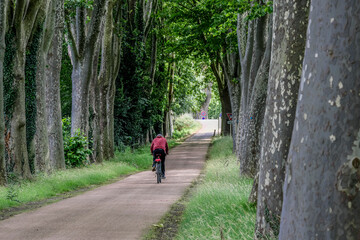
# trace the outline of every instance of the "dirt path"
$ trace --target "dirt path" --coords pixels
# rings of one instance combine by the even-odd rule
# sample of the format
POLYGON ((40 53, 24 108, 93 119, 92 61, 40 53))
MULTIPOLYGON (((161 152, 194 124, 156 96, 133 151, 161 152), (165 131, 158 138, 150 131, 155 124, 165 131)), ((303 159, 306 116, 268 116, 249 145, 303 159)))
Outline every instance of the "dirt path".
POLYGON ((204 127, 200 131, 181 145, 171 150, 166 160, 166 173, 167 179, 161 184, 156 184, 155 174, 149 171, 138 173, 118 182, 98 188, 75 197, 58 202, 27 213, 20 214, 0 222, 0 239, 8 240, 27 239, 71 239, 82 240, 97 239, 101 240, 116 239, 126 240, 133 239, 139 239, 150 226, 160 220, 161 216, 167 212, 172 204, 182 196, 185 190, 198 175, 203 167, 211 136, 217 127, 217 121, 202 121, 204 127))

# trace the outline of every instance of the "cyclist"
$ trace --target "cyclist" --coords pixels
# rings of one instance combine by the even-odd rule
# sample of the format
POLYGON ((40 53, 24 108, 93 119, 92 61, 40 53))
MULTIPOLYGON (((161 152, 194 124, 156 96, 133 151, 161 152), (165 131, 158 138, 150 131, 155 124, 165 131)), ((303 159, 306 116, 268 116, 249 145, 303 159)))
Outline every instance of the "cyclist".
POLYGON ((165 179, 165 157, 168 153, 168 144, 165 138, 160 134, 158 134, 156 138, 152 141, 151 148, 151 152, 153 155, 153 160, 152 171, 155 171, 155 163, 156 155, 160 154, 161 164, 162 174, 162 178, 165 179))

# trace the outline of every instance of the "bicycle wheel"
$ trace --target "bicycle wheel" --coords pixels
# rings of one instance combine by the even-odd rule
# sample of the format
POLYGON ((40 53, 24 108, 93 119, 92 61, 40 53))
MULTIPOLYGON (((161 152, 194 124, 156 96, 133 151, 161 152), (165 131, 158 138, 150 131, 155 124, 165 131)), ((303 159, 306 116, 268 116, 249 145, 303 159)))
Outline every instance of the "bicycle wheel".
POLYGON ((157 183, 161 183, 161 175, 157 173, 157 183))
POLYGON ((156 165, 156 171, 157 179, 157 183, 161 183, 161 165, 162 164, 158 163, 156 165))

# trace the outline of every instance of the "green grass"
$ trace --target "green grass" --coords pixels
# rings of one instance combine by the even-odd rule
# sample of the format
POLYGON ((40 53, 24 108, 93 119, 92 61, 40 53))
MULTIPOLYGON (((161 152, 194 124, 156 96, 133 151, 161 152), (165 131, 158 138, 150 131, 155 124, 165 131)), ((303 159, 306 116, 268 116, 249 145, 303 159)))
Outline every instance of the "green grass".
POLYGON ((76 169, 71 169, 58 171, 50 175, 41 175, 36 177, 36 180, 32 181, 24 181, 18 184, 10 185, 7 187, 0 187, 0 210, 10 207, 17 206, 29 202, 38 201, 56 196, 57 194, 71 191, 93 185, 98 185, 115 178, 138 171, 136 168, 124 163, 113 161, 109 161, 102 164, 94 164, 87 167, 76 169))
POLYGON ((232 153, 232 139, 227 137, 221 138, 215 140, 209 154, 209 159, 206 165, 204 177, 201 184, 197 186, 196 190, 188 203, 176 238, 177 240, 226 239, 235 239, 239 240, 246 239, 253 239, 254 233, 256 214, 256 208, 248 204, 247 200, 251 190, 253 180, 239 177, 239 167, 235 157, 232 153))

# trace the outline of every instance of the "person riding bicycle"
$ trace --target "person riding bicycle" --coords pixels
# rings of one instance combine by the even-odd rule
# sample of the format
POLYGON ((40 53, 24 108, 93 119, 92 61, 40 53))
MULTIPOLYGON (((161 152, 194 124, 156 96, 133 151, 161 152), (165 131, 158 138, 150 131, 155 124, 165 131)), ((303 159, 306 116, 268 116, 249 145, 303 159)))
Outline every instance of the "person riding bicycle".
POLYGON ((162 174, 162 178, 166 178, 165 175, 165 157, 168 153, 168 144, 165 138, 160 134, 157 135, 157 136, 152 142, 150 150, 153 155, 153 160, 152 171, 155 171, 155 160, 157 155, 160 155, 161 163, 162 174))

